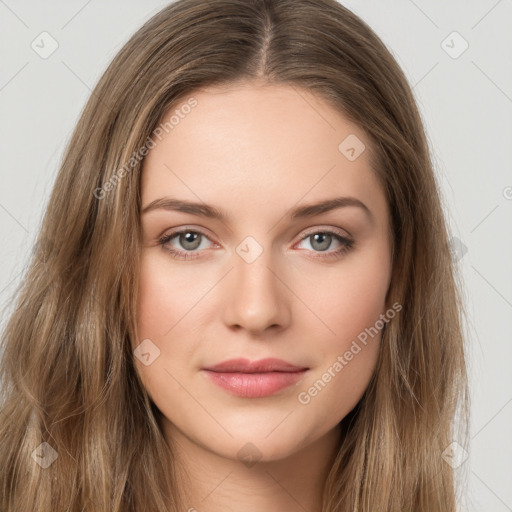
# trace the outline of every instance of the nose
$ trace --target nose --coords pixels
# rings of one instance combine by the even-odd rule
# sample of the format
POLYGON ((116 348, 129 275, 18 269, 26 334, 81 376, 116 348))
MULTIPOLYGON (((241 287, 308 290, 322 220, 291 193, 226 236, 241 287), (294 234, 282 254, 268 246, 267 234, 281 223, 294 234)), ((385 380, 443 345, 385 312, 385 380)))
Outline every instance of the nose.
POLYGON ((234 267, 224 284, 222 300, 224 321, 227 326, 231 328, 244 329, 253 334, 260 334, 268 330, 280 330, 286 327, 290 319, 290 292, 286 286, 286 277, 280 269, 271 268, 272 262, 269 252, 264 251, 255 262, 249 263, 235 255, 234 267))

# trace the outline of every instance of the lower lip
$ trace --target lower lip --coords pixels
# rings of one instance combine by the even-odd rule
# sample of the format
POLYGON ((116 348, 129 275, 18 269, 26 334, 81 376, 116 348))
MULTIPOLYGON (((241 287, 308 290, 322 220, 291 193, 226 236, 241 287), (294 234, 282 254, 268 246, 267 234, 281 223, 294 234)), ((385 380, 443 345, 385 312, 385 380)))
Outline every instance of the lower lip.
POLYGON ((222 373, 205 370, 203 371, 213 383, 235 395, 248 398, 257 398, 269 396, 281 390, 298 382, 304 375, 307 370, 292 372, 245 373, 222 373))

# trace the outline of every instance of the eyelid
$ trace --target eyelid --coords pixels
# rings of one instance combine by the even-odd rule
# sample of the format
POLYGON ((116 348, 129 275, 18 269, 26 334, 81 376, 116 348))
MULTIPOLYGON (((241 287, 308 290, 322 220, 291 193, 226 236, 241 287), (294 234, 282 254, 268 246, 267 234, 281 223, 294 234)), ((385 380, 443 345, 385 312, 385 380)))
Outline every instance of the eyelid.
MULTIPOLYGON (((310 235, 325 231, 326 232, 333 232, 346 239, 353 241, 353 238, 349 232, 338 227, 321 225, 319 226, 314 226, 303 231, 301 231, 300 238, 294 243, 300 242, 310 235)), ((159 241, 166 238, 173 237, 184 232, 189 231, 197 232, 215 244, 217 244, 207 232, 206 228, 196 227, 192 225, 186 225, 170 231, 163 234, 158 237, 159 241)))
POLYGON ((301 232, 301 238, 298 240, 301 241, 308 236, 312 234, 315 234, 319 232, 333 232, 342 237, 343 238, 353 241, 353 238, 349 232, 343 229, 337 227, 331 226, 322 225, 318 226, 314 226, 305 230, 301 232))
POLYGON ((186 225, 175 229, 167 230, 161 235, 157 237, 157 240, 161 240, 165 238, 171 237, 188 231, 197 233, 207 238, 214 243, 213 237, 209 234, 206 228, 198 227, 191 225, 186 225))

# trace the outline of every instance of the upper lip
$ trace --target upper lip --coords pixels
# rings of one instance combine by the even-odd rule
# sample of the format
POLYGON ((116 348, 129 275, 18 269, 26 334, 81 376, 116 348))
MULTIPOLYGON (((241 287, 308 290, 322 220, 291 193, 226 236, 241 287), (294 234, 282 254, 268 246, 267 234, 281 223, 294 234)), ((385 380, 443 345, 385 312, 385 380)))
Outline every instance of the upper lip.
POLYGON ((282 360, 274 358, 267 358, 253 361, 243 358, 238 358, 234 359, 231 359, 212 366, 206 367, 202 369, 215 372, 238 373, 259 373, 274 372, 296 372, 305 370, 309 368, 294 365, 282 360))

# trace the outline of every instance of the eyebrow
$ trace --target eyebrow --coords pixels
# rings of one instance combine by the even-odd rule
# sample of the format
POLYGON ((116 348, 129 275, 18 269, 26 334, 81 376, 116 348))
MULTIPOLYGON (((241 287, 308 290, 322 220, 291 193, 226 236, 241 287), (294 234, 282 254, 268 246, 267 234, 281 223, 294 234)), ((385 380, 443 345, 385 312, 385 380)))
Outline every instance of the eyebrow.
MULTIPOLYGON (((214 219, 227 223, 228 215, 220 209, 210 205, 167 197, 154 200, 143 208, 142 214, 157 210, 177 211, 214 219)), ((363 210, 372 221, 373 216, 371 211, 363 202, 356 198, 352 197, 336 197, 318 202, 297 207, 287 211, 284 216, 288 216, 293 220, 301 218, 308 218, 340 208, 347 207, 357 207, 363 210)))

